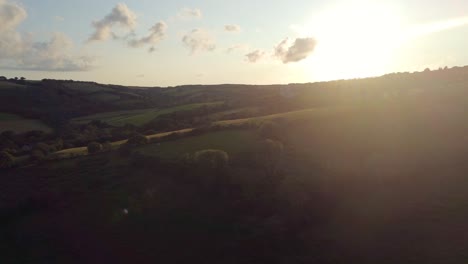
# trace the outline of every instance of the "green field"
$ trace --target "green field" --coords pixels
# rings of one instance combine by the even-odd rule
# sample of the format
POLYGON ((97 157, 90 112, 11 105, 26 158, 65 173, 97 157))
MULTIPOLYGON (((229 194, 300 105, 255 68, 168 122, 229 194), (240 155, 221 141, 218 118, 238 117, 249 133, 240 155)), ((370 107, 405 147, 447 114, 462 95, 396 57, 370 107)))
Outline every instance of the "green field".
POLYGON ((227 131, 221 131, 213 132, 197 136, 192 136, 173 141, 169 141, 158 144, 150 144, 139 148, 138 151, 144 154, 161 158, 167 160, 176 159, 187 153, 193 154, 197 151, 207 149, 217 149, 225 151, 230 155, 235 155, 241 153, 248 152, 257 143, 257 136, 252 131, 242 130, 229 130, 227 131))
POLYGON ((259 107, 244 107, 246 108, 241 108, 214 113, 209 115, 208 118, 210 118, 210 120, 226 120, 229 115, 237 114, 241 114, 247 116, 252 116, 256 115, 259 111, 259 107))
MULTIPOLYGON (((193 153, 199 150, 208 149, 221 149, 232 155, 249 151, 254 146, 257 139, 256 135, 250 131, 242 130, 230 130, 226 131, 221 131, 213 132, 197 136, 191 136, 177 140, 164 142, 157 144, 150 144, 139 148, 138 151, 148 155, 152 155, 165 159, 169 159, 177 158, 186 153, 193 153)), ((75 148, 67 149, 54 153, 52 159, 57 159, 68 158, 74 156, 82 156, 88 154, 86 146, 75 148)), ((172 133, 178 133, 183 134, 191 131, 193 129, 185 129, 183 130, 155 134, 147 137, 150 139, 160 138, 168 135, 172 133)), ((127 142, 127 140, 124 140, 111 143, 115 150, 121 145, 127 142)))
POLYGON ((296 111, 282 113, 264 116, 240 119, 220 121, 213 123, 216 125, 224 126, 237 125, 241 125, 249 123, 260 123, 264 121, 282 120, 291 121, 300 121, 310 119, 322 118, 326 118, 343 113, 356 111, 354 110, 358 109, 354 107, 324 107, 320 108, 315 108, 296 111))
POLYGON ((16 88, 22 88, 26 86, 18 84, 17 84, 10 82, 4 81, 0 81, 0 89, 9 88, 9 89, 16 88))
MULTIPOLYGON (((317 108, 271 115, 258 117, 232 120, 215 122, 213 125, 224 126, 230 126, 243 125, 247 123, 256 123, 258 124, 264 121, 270 120, 285 119, 289 121, 302 121, 304 120, 315 121, 338 114, 346 112, 351 113, 350 108, 317 108)), ((236 136, 243 135, 245 136, 245 132, 222 131, 196 137, 187 138, 188 142, 188 146, 197 146, 197 144, 191 144, 191 142, 198 142, 198 137, 201 138, 201 146, 207 146, 207 141, 202 139, 210 138, 209 142, 216 142, 212 145, 213 149, 217 146, 224 146, 229 145, 228 148, 232 150, 230 147, 236 145, 236 136), (229 137, 229 141, 225 139, 229 137)), ((54 154, 58 158, 66 158, 75 155, 87 155, 87 147, 79 147, 63 150, 54 154)), ((163 137, 173 133, 186 133, 192 131, 192 128, 182 130, 155 134, 147 137, 150 139, 163 137)), ((139 110, 135 110, 131 111, 112 112, 112 115, 129 115, 138 116, 139 110)), ((94 116, 96 117, 109 119, 111 115, 109 112, 94 116)), ((111 143, 116 148, 124 143, 128 140, 123 140, 121 141, 111 143)), ((184 141, 182 148, 188 147, 187 146, 184 141)), ((181 153, 178 149, 173 151, 177 153, 181 153)), ((176 142, 183 142, 181 139, 176 142)), ((89 121, 96 119, 89 119, 89 121)), ((175 146, 179 146, 177 143, 175 146)), ((171 153, 170 151, 166 153, 171 153)), ((169 156, 173 157, 171 154, 169 156)))
POLYGON ((206 107, 217 106, 223 103, 221 102, 213 102, 215 103, 210 103, 190 104, 178 106, 170 108, 161 109, 155 108, 144 109, 124 111, 109 112, 92 115, 73 119, 72 121, 76 123, 82 124, 87 123, 94 120, 100 120, 114 126, 123 126, 126 124, 132 124, 138 126, 147 123, 161 115, 169 114, 177 112, 185 111, 189 111, 198 108, 206 106, 206 107))
POLYGON ((52 129, 39 120, 29 119, 24 119, 21 117, 13 114, 5 113, 0 113, 0 132, 7 131, 11 130, 17 133, 21 133, 33 130, 40 130, 46 132, 51 132, 52 129))

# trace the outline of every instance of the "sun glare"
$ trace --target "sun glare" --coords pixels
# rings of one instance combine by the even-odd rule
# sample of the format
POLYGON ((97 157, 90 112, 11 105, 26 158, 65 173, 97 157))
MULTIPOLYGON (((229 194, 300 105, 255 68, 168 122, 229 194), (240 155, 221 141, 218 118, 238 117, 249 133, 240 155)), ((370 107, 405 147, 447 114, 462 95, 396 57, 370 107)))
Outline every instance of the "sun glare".
POLYGON ((367 2, 357 5, 342 5, 334 7, 318 15, 303 28, 301 34, 315 36, 318 42, 314 57, 307 62, 315 78, 323 80, 355 78, 382 74, 387 70, 392 54, 398 45, 402 21, 398 11, 392 6, 367 2))

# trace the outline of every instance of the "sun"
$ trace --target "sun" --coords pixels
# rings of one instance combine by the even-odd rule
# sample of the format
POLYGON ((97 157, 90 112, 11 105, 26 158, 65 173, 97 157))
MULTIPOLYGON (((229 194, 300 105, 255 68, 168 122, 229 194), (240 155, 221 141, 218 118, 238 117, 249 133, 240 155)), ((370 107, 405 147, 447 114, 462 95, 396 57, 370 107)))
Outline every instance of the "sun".
POLYGON ((392 55, 400 42, 402 23, 401 16, 395 7, 386 4, 371 2, 361 2, 357 4, 344 4, 330 8, 311 19, 301 34, 315 37, 318 42, 313 58, 307 61, 307 67, 314 76, 314 79, 327 80, 357 78, 379 75, 386 72, 391 61, 392 55))

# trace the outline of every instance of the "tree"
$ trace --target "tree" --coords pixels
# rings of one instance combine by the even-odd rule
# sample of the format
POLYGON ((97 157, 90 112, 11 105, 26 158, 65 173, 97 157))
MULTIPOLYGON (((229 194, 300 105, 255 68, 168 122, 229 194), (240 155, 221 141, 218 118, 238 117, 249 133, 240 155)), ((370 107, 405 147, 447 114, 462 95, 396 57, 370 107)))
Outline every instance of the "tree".
POLYGON ((88 144, 87 149, 89 154, 94 154, 100 152, 102 149, 102 145, 100 143, 96 142, 92 142, 88 144))
POLYGON ((264 171, 267 177, 272 177, 279 176, 279 166, 283 156, 284 147, 282 143, 278 141, 270 139, 266 139, 260 143, 257 152, 257 161, 264 171))
POLYGON ((38 142, 34 148, 34 150, 38 150, 42 152, 44 155, 45 156, 49 155, 50 151, 50 146, 44 143, 40 142, 39 144, 38 142))
POLYGON ((11 130, 6 130, 8 131, 3 131, 0 135, 1 137, 6 138, 12 140, 14 138, 15 134, 15 132, 11 130))
POLYGON ((266 139, 271 138, 279 138, 280 136, 280 127, 277 123, 270 121, 266 121, 261 124, 258 129, 258 132, 261 137, 266 139))
POLYGON ((229 156, 226 152, 221 150, 208 149, 206 150, 202 150, 195 153, 194 157, 194 161, 200 166, 207 169, 213 169, 217 170, 226 168, 228 164, 229 160, 229 156))
POLYGON ((198 172, 200 177, 198 179, 203 186, 208 189, 212 191, 216 189, 221 192, 223 188, 220 186, 224 186, 228 181, 226 170, 229 161, 229 157, 227 153, 221 150, 208 149, 206 150, 202 150, 195 153, 192 159, 198 172))
POLYGON ((30 155, 30 160, 33 161, 39 161, 44 160, 46 156, 44 154, 41 150, 36 149, 32 151, 30 155))
POLYGON ((147 135, 152 135, 158 133, 154 130, 150 130, 152 129, 145 131, 144 134, 147 135))
POLYGON ((127 144, 133 146, 138 146, 143 145, 148 143, 148 138, 145 136, 141 134, 137 133, 136 132, 133 136, 128 139, 127 144))
POLYGON ((112 144, 110 142, 106 142, 102 144, 102 150, 105 152, 111 151, 112 149, 112 144))
POLYGON ((0 169, 4 169, 13 167, 15 164, 15 159, 12 155, 5 151, 1 151, 0 154, 0 169))

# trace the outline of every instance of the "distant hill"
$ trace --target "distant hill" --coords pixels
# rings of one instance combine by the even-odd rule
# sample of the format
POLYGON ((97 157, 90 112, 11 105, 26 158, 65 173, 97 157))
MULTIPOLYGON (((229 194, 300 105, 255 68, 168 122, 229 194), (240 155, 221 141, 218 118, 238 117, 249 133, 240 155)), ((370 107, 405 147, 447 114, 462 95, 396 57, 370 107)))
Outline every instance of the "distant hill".
POLYGON ((21 80, 0 81, 0 112, 11 114, 15 114, 28 119, 38 119, 55 128, 73 119, 108 112, 175 107, 190 104, 222 102, 228 105, 230 109, 239 109, 247 107, 259 107, 266 109, 264 114, 271 114, 304 109, 313 107, 354 103, 365 100, 387 100, 393 98, 418 95, 427 97, 450 98, 454 97, 462 100, 468 93, 465 89, 468 85, 468 66, 439 70, 410 73, 395 73, 373 78, 299 84, 277 85, 237 85, 233 84, 215 85, 189 85, 165 88, 157 87, 131 87, 99 84, 94 82, 87 82, 60 80, 25 81, 21 80))

